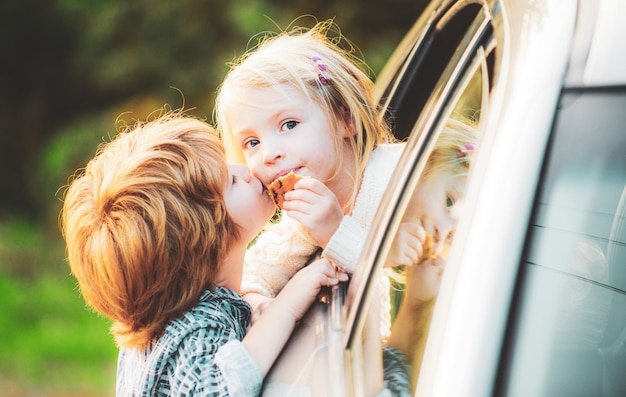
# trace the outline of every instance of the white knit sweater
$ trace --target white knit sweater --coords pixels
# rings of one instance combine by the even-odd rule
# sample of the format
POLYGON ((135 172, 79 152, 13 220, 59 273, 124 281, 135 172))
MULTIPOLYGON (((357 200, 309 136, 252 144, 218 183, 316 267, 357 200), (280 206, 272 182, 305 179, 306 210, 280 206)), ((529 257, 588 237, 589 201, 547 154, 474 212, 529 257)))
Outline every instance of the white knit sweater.
MULTIPOLYGON (((242 294, 253 292, 272 298, 276 296, 294 274, 308 263, 318 253, 319 247, 300 223, 289 217, 283 211, 280 222, 268 226, 246 253, 242 286, 242 294)), ((329 241, 321 256, 330 260, 338 267, 349 273, 353 272, 380 201, 405 144, 385 144, 377 147, 373 152, 364 172, 360 187, 351 216, 344 216, 340 225, 329 241)), ((381 271, 381 298, 384 306, 383 319, 389 329, 389 279, 381 271)))

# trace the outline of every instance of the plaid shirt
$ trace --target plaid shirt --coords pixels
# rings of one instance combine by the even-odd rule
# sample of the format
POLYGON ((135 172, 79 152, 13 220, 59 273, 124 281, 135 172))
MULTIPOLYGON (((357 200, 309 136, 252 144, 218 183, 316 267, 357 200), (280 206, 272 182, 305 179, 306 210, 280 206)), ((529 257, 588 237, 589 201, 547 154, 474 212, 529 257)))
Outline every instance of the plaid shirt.
POLYGON ((254 396, 259 395, 262 383, 262 376, 260 370, 241 343, 250 319, 251 308, 236 292, 218 286, 214 291, 205 291, 197 305, 180 318, 173 321, 166 327, 165 332, 148 350, 128 349, 124 348, 119 351, 116 392, 118 396, 254 396))
POLYGON ((411 370, 411 366, 407 363, 404 355, 396 349, 391 347, 385 347, 383 350, 384 386, 385 390, 376 396, 379 397, 391 396, 398 397, 408 397, 412 396, 411 387, 409 381, 411 370))

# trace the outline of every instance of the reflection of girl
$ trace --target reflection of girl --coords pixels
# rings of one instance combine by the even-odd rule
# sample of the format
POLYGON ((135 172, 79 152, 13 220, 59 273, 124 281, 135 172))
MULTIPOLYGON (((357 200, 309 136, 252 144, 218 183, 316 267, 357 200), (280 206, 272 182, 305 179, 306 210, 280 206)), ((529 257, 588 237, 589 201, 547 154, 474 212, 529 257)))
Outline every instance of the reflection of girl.
POLYGON ((449 119, 437 139, 428 160, 421 178, 405 213, 387 261, 387 266, 411 265, 420 261, 426 234, 432 237, 431 255, 435 256, 444 255, 452 239, 458 218, 463 206, 463 195, 471 161, 477 148, 478 133, 469 120, 449 119))
MULTIPOLYGON (((242 57, 229 72, 217 96, 216 119, 231 156, 239 154, 259 179, 267 186, 277 178, 291 171, 306 177, 295 184, 295 190, 287 193, 280 222, 265 231, 247 253, 243 282, 244 297, 255 307, 273 298, 297 270, 301 268, 321 249, 322 255, 347 272, 353 271, 372 220, 404 145, 387 143, 393 140, 374 99, 372 80, 358 68, 352 55, 341 49, 329 33, 333 23, 323 22, 309 30, 298 29, 263 39, 258 47, 242 57)), ((389 333, 389 317, 387 309, 381 331, 389 333)), ((388 301, 389 297, 386 293, 380 297, 388 301)), ((384 277, 380 277, 381 283, 389 281, 384 277)))
MULTIPOLYGON (((412 363, 413 383, 417 374, 434 301, 438 291, 446 260, 447 254, 462 207, 465 187, 474 153, 478 147, 478 131, 469 122, 450 119, 446 123, 441 133, 436 139, 435 145, 428 159, 424 172, 412 197, 391 249, 387 262, 390 266, 407 265, 395 269, 401 269, 397 278, 405 287, 384 355, 385 378, 391 387, 396 387, 402 376, 398 377, 398 370, 403 366, 398 362, 403 356, 406 363, 412 363), (422 238, 419 231, 428 237, 422 238)), ((404 394, 398 390, 397 395, 404 394)))

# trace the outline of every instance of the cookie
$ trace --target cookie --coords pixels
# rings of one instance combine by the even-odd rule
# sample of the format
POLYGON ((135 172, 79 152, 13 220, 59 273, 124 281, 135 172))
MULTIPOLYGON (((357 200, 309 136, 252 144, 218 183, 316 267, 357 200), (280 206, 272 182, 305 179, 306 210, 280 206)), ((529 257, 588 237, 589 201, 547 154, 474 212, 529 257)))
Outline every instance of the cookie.
POLYGON ((425 239, 423 246, 423 252, 422 257, 420 262, 422 262, 426 260, 431 258, 433 255, 433 237, 432 235, 427 233, 425 239))
POLYGON ((303 177, 294 173, 295 172, 291 171, 289 173, 275 180, 268 186, 267 190, 269 195, 275 203, 275 204, 281 208, 283 208, 284 197, 285 193, 294 189, 294 185, 303 177))

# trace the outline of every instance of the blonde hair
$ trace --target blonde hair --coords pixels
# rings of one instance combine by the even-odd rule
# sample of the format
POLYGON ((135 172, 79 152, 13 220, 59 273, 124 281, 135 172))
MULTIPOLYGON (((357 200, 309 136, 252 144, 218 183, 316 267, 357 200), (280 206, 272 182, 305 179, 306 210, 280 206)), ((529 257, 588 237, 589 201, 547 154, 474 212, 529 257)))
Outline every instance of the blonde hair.
MULTIPOLYGON (((359 186, 361 176, 374 149, 380 144, 394 140, 374 96, 374 84, 367 74, 357 65, 365 65, 354 53, 354 47, 340 32, 332 20, 316 23, 311 29, 297 27, 278 33, 265 33, 259 38, 257 46, 253 47, 233 63, 218 91, 214 115, 217 128, 225 144, 229 161, 243 162, 242 149, 233 139, 226 115, 227 100, 228 94, 238 88, 263 88, 285 83, 290 84, 328 112, 334 131, 338 130, 339 123, 343 123, 355 132, 348 141, 356 158, 355 186, 359 186), (311 59, 312 56, 320 57, 330 81, 325 85, 320 79, 320 72, 311 59), (331 32, 335 32, 336 36, 331 38, 331 32)), ((335 146, 338 154, 338 158, 342 161, 340 149, 343 137, 337 133, 335 146)), ((240 95, 236 101, 245 102, 246 98, 240 95)), ((352 202, 357 194, 357 189, 353 189, 352 202)), ((342 168, 341 163, 336 166, 338 170, 342 168)))
POLYGON ((426 164, 423 177, 427 177, 436 173, 445 173, 461 177, 468 176, 471 163, 478 146, 479 140, 478 130, 473 121, 468 118, 463 118, 459 116, 447 119, 441 134, 435 138, 435 146, 430 154, 426 164), (473 149, 467 150, 468 145, 472 145, 473 149))
POLYGON ((179 112, 171 111, 152 121, 142 122, 119 133, 111 142, 103 144, 81 174, 71 182, 65 194, 61 217, 63 235, 65 239, 69 264, 87 304, 113 321, 112 332, 118 346, 144 348, 161 335, 167 323, 191 308, 196 303, 204 290, 214 288, 214 279, 231 243, 238 237, 236 227, 226 210, 222 194, 228 175, 223 146, 210 125, 179 112))

